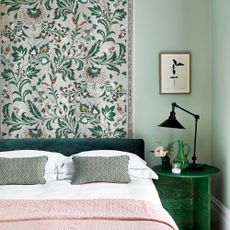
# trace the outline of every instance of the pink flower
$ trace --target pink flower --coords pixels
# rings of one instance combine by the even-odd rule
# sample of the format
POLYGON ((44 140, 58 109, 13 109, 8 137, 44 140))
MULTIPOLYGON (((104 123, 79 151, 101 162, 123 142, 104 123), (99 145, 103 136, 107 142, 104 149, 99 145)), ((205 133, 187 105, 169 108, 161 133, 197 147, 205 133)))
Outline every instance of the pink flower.
POLYGON ((156 157, 165 157, 167 153, 166 149, 165 151, 163 147, 164 146, 160 146, 156 148, 155 147, 154 154, 156 157))

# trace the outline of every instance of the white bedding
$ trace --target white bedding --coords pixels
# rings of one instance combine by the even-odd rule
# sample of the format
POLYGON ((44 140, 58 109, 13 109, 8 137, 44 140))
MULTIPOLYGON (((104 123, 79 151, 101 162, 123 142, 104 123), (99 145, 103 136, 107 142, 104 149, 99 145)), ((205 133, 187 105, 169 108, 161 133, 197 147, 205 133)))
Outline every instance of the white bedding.
POLYGON ((127 184, 103 183, 94 183, 79 185, 71 185, 69 180, 50 181, 45 184, 33 185, 6 185, 0 186, 0 199, 32 199, 36 200, 47 199, 132 199, 148 201, 157 204, 162 205, 156 189, 151 179, 142 179, 131 177, 131 182, 127 184))

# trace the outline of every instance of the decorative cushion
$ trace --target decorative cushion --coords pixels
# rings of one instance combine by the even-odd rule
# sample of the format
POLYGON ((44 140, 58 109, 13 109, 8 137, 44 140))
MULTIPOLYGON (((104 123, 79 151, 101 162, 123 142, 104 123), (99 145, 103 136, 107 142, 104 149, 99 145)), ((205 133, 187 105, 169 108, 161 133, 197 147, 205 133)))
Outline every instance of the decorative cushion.
POLYGON ((48 160, 45 169, 45 173, 51 174, 56 173, 57 175, 57 167, 58 161, 59 161, 66 158, 63 154, 55 152, 51 152, 38 150, 13 150, 15 151, 10 151, 0 152, 0 157, 13 158, 15 158, 22 157, 20 158, 29 157, 47 156, 48 158, 48 160))
POLYGON ((1 185, 14 184, 44 184, 46 181, 44 177, 45 168, 48 158, 47 156, 42 156, 38 157, 34 157, 16 158, 6 158, 0 157, 0 183, 1 185))
POLYGON ((88 151, 82 152, 78 154, 72 155, 72 157, 66 157, 61 159, 58 165, 59 165, 58 170, 58 180, 63 180, 67 179, 67 180, 71 179, 75 171, 72 159, 73 156, 96 157, 101 156, 105 157, 118 156, 125 155, 129 156, 129 160, 128 171, 129 175, 133 177, 144 178, 154 179, 158 179, 158 175, 150 168, 146 165, 148 163, 142 159, 138 156, 132 153, 128 152, 113 150, 91 150, 93 151, 88 151))
POLYGON ((86 157, 74 156, 72 157, 75 170, 75 174, 73 175, 71 183, 74 184, 82 184, 96 182, 101 182, 122 183, 126 183, 130 182, 130 178, 128 172, 128 170, 129 156, 121 155, 123 156, 105 157, 86 157))
POLYGON ((48 156, 48 160, 45 167, 45 177, 46 181, 52 181, 57 179, 58 175, 58 168, 60 168, 59 163, 59 161, 62 165, 62 163, 66 158, 63 154, 55 152, 42 151, 38 150, 16 150, 12 151, 0 152, 0 157, 12 158, 16 158, 21 157, 21 158, 28 157, 48 156))

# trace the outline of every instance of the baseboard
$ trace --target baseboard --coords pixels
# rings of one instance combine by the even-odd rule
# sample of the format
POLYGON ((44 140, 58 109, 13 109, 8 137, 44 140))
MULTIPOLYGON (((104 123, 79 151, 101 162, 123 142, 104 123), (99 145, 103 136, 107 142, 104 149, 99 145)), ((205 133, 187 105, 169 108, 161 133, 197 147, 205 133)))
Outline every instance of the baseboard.
POLYGON ((211 224, 212 227, 210 228, 213 230, 229 230, 230 228, 230 210, 225 207, 220 201, 213 196, 211 194, 211 215, 212 219, 211 224))

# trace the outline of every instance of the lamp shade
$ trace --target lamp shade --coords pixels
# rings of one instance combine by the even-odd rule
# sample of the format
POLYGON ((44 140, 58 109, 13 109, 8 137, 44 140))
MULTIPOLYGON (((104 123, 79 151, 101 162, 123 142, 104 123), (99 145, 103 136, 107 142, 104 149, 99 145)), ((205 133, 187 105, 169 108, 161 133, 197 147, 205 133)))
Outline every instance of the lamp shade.
POLYGON ((176 112, 172 111, 171 110, 169 118, 167 119, 159 125, 158 125, 159 127, 174 128, 181 129, 185 129, 176 118, 175 113, 176 112))

